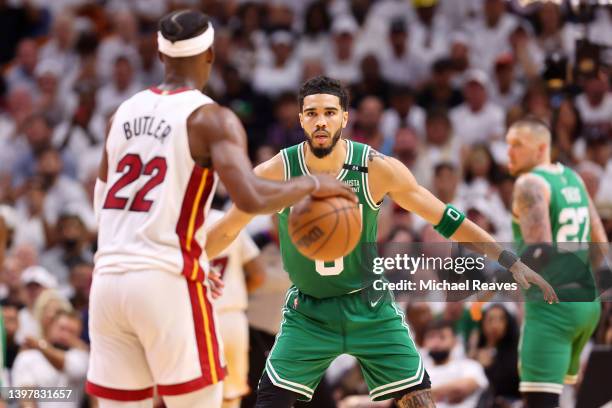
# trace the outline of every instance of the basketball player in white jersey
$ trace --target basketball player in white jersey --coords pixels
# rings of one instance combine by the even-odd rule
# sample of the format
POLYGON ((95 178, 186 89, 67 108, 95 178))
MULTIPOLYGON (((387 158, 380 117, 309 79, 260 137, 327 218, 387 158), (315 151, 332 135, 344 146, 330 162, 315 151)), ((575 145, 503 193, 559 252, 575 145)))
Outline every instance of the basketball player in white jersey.
MULTIPOLYGON (((241 231, 236 240, 210 261, 210 270, 217 273, 224 284, 223 293, 213 304, 218 317, 219 329, 224 348, 224 354, 227 364, 227 375, 224 381, 223 403, 222 408, 239 408, 242 397, 249 393, 248 377, 249 347, 249 337, 248 320, 246 314, 248 303, 248 294, 262 285, 266 275, 263 260, 259 257, 260 251, 246 231, 241 231)), ((215 209, 214 204, 208 215, 207 227, 220 220, 225 212, 215 209)))
POLYGON ((220 408, 225 367, 211 300, 211 286, 207 282, 208 262, 203 251, 205 237, 202 229, 214 190, 218 173, 236 206, 247 212, 271 212, 291 205, 308 194, 318 197, 340 195, 356 200, 350 189, 331 177, 305 177, 284 183, 266 181, 253 173, 246 151, 245 131, 235 114, 215 103, 201 92, 208 79, 213 61, 213 28, 206 16, 199 11, 183 10, 166 15, 159 23, 158 45, 165 72, 165 80, 161 85, 137 93, 122 104, 111 119, 94 198, 99 224, 98 249, 90 302, 90 320, 91 354, 88 374, 87 391, 98 398, 100 407, 152 407, 154 386, 168 408, 220 408))

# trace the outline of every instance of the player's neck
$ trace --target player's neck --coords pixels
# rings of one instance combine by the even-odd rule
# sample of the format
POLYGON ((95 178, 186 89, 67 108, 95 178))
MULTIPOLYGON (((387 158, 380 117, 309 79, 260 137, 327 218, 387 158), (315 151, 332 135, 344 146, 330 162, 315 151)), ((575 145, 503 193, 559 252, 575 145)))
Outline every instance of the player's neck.
POLYGON ((330 154, 322 158, 319 158, 314 155, 310 149, 308 143, 305 144, 305 164, 309 172, 314 174, 325 173, 335 176, 341 171, 346 158, 347 148, 347 144, 348 142, 341 138, 333 149, 330 154))
POLYGON ((160 89, 170 90, 180 88, 186 87, 201 90, 205 84, 198 79, 196 75, 191 75, 173 71, 167 71, 164 77, 164 81, 159 86, 160 89))

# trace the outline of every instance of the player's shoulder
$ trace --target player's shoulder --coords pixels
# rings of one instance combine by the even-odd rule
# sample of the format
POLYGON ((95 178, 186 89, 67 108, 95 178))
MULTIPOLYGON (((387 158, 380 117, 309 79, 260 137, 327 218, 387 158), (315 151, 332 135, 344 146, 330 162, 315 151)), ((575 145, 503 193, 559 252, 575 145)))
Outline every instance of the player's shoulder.
POLYGON ((368 168, 368 173, 386 177, 392 177, 395 173, 398 166, 402 164, 394 157, 385 155, 368 145, 365 145, 367 150, 365 158, 365 164, 368 168))
POLYGON ((517 199, 529 199, 530 203, 534 199, 541 196, 548 197, 550 196, 550 187, 547 181, 539 174, 533 172, 529 172, 520 175, 516 180, 514 188, 514 194, 517 199))

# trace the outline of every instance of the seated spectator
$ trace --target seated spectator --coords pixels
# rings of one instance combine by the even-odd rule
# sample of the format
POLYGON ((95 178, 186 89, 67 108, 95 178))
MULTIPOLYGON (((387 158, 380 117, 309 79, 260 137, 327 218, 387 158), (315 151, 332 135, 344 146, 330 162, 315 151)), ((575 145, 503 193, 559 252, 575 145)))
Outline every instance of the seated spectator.
POLYGON ((505 116, 503 110, 498 106, 488 100, 487 89, 486 89, 488 81, 487 75, 482 71, 476 70, 472 70, 466 74, 466 81, 464 85, 464 90, 465 102, 457 107, 451 110, 450 116, 455 132, 461 143, 468 145, 480 142, 489 142, 502 137, 504 133, 504 122, 505 116))
POLYGON ((35 76, 34 72, 38 62, 38 46, 35 40, 31 38, 22 39, 17 46, 17 50, 15 62, 6 74, 6 78, 7 82, 11 87, 16 86, 26 86, 30 91, 34 92, 36 88, 35 76))
MULTIPOLYGON (((15 158, 15 164, 13 168, 13 186, 18 187, 22 187, 36 172, 42 153, 46 151, 52 147, 53 124, 47 117, 41 114, 34 114, 27 120, 23 130, 27 143, 27 148, 21 152, 19 156, 15 158)), ((62 166, 61 171, 68 176, 72 178, 76 178, 76 163, 74 158, 67 152, 63 152, 61 155, 62 166)))
POLYGON ((438 408, 446 408, 453 407, 470 408, 475 407, 482 392, 488 385, 488 381, 483 369, 476 361, 463 357, 452 357, 451 352, 457 342, 452 323, 445 321, 433 321, 425 332, 424 341, 424 348, 428 354, 423 359, 432 384, 432 393, 438 408))
POLYGON ((458 138, 454 136, 451 122, 446 112, 441 110, 428 111, 425 128, 425 143, 421 144, 414 170, 414 174, 420 184, 429 189, 431 188, 435 164, 436 165, 443 162, 453 162, 459 166, 462 152, 462 146, 458 138))
POLYGON ((69 299, 74 309, 82 313, 88 312, 87 311, 89 303, 90 290, 92 282, 94 265, 90 262, 83 261, 73 265, 70 270, 70 288, 69 299))
POLYGON ((57 221, 55 235, 57 243, 52 247, 41 255, 40 263, 55 276, 58 281, 62 293, 67 294, 70 292, 70 270, 75 266, 84 262, 93 263, 93 254, 89 246, 88 235, 87 230, 81 218, 75 214, 65 213, 60 215, 57 221))
POLYGON ((12 385, 16 387, 64 387, 74 390, 76 398, 71 402, 67 401, 62 403, 65 408, 76 408, 81 407, 88 364, 88 352, 86 346, 79 338, 82 324, 79 315, 73 312, 60 311, 53 316, 47 334, 42 338, 35 338, 29 337, 25 343, 23 351, 19 352, 13 365, 12 374, 12 385))
POLYGON ((392 139, 396 134, 397 130, 402 127, 411 127, 421 139, 425 135, 425 119, 426 115, 424 110, 415 103, 415 96, 413 92, 410 88, 402 86, 395 86, 390 90, 389 108, 386 109, 381 120, 381 129, 386 140, 392 139))
POLYGON ((301 78, 301 65, 296 55, 293 51, 294 45, 294 41, 292 33, 285 31, 277 31, 270 35, 270 46, 272 53, 270 60, 263 60, 258 63, 255 68, 252 81, 253 87, 256 91, 269 97, 275 97, 284 92, 289 92, 294 91, 299 86, 299 82, 301 78))
POLYGON ((281 149, 287 147, 300 143, 304 140, 304 132, 300 125, 298 113, 299 113, 299 108, 296 95, 292 93, 284 93, 276 100, 274 112, 275 114, 275 119, 272 124, 268 129, 266 141, 272 145, 277 149, 281 149))
POLYGON ((587 125, 599 125, 610 126, 612 119, 612 92, 610 92, 607 79, 602 73, 593 73, 586 78, 584 85, 584 92, 576 97, 576 107, 584 124, 587 125))
POLYGON ((356 117, 350 130, 349 138, 358 142, 368 144, 383 154, 390 155, 393 142, 385 139, 380 129, 381 125, 381 120, 383 112, 383 105, 381 100, 375 96, 368 96, 362 100, 358 108, 356 117))
POLYGON ((519 400, 521 396, 519 392, 518 359, 518 344, 519 330, 515 319, 502 304, 494 304, 486 309, 483 314, 478 331, 478 341, 476 347, 469 352, 469 356, 477 361, 483 366, 490 385, 486 398, 490 407, 505 407, 519 400))
POLYGON ((388 40, 387 44, 379 50, 382 69, 382 74, 385 80, 397 86, 409 86, 415 88, 419 87, 428 75, 428 67, 429 63, 423 59, 420 55, 411 49, 405 20, 399 19, 392 21, 389 27, 388 40))
POLYGON ((97 92, 96 97, 96 114, 105 119, 112 115, 121 103, 141 90, 140 78, 134 78, 134 66, 132 61, 125 55, 120 55, 114 61, 111 80, 106 82, 106 85, 102 86, 97 92))
POLYGON ((359 62, 360 58, 355 47, 355 37, 357 36, 359 28, 354 19, 350 16, 342 16, 335 18, 332 24, 331 31, 333 35, 333 42, 331 46, 331 50, 325 54, 325 74, 330 77, 337 79, 348 85, 356 83, 360 80, 359 62))
POLYGON ((455 86, 453 82, 453 72, 456 62, 446 58, 442 58, 433 63, 431 77, 418 95, 418 104, 427 111, 434 109, 444 109, 448 110, 459 106, 463 101, 463 95, 455 86))
POLYGON ((361 59, 360 66, 362 80, 353 84, 350 89, 351 100, 350 101, 352 107, 357 107, 364 98, 371 95, 377 97, 382 101, 384 105, 387 105, 389 101, 390 85, 381 75, 379 61, 376 56, 372 54, 368 54, 361 59))
POLYGON ((39 337, 41 334, 40 324, 35 317, 34 312, 35 306, 38 299, 45 290, 49 290, 57 288, 57 282, 56 278, 41 266, 31 266, 24 270, 21 277, 21 282, 25 289, 25 307, 19 311, 19 327, 16 336, 16 342, 21 345, 26 337, 39 337))
POLYGON ((78 102, 76 96, 72 93, 70 89, 62 88, 61 83, 61 79, 64 74, 59 63, 53 60, 42 60, 37 66, 35 70, 35 75, 37 86, 37 97, 35 107, 37 111, 44 112, 54 126, 71 116, 76 107, 78 102))
POLYGON ((113 13, 111 19, 113 33, 104 38, 97 49, 97 65, 96 63, 97 74, 102 81, 105 82, 112 78, 115 64, 117 60, 122 56, 129 58, 129 65, 138 71, 140 64, 138 50, 138 22, 132 12, 126 9, 113 13))
POLYGON ((498 56, 495 62, 494 79, 491 89, 491 101, 502 108, 506 111, 515 106, 519 103, 523 95, 524 91, 522 84, 515 78, 515 63, 512 54, 506 53, 498 56))

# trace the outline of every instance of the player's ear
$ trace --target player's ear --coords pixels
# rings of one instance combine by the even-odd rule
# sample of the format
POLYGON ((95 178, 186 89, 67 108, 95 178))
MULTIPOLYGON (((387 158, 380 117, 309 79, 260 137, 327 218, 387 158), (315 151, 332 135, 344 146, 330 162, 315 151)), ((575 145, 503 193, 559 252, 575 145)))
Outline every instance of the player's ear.
POLYGON ((303 129, 304 128, 303 119, 303 114, 301 112, 298 114, 299 118, 300 125, 303 129))
POLYGON ((213 46, 209 47, 205 54, 207 63, 211 64, 213 63, 215 59, 215 54, 213 46))
POLYGON ((348 120, 348 111, 343 111, 342 116, 343 114, 342 124, 342 128, 345 128, 347 126, 348 120))

